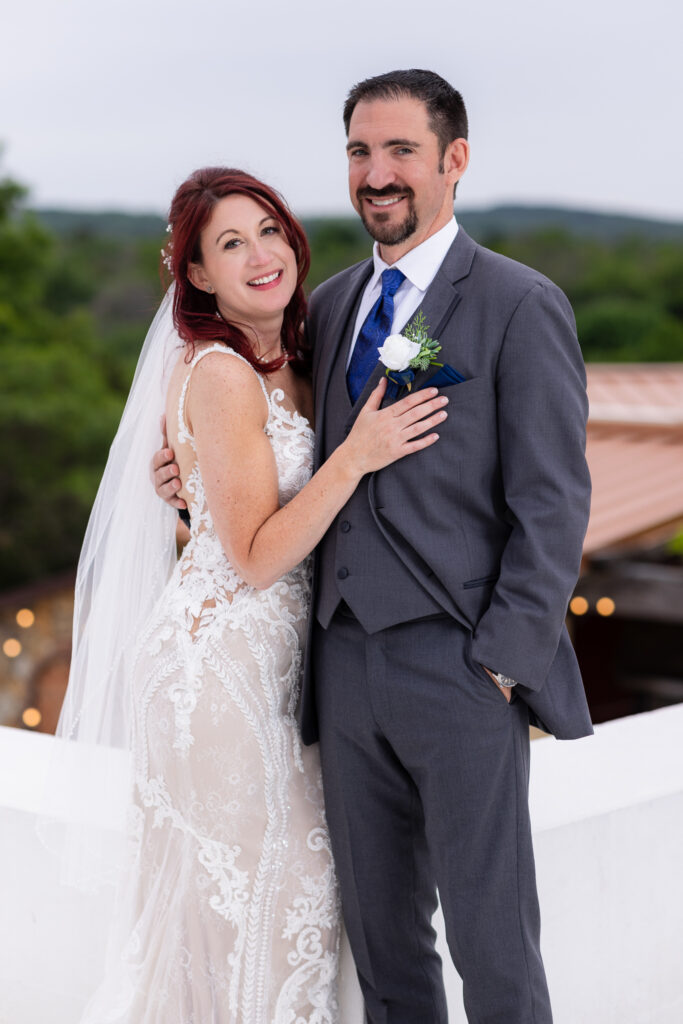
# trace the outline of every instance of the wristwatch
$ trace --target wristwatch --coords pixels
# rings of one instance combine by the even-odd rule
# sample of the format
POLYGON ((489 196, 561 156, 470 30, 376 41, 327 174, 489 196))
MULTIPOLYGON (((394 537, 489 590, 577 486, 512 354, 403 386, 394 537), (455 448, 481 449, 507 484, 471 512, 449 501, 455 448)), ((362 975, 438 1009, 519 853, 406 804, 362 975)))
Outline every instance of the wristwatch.
POLYGON ((517 681, 501 673, 496 673, 492 673, 492 674, 500 686, 507 688, 511 688, 517 685, 517 681))

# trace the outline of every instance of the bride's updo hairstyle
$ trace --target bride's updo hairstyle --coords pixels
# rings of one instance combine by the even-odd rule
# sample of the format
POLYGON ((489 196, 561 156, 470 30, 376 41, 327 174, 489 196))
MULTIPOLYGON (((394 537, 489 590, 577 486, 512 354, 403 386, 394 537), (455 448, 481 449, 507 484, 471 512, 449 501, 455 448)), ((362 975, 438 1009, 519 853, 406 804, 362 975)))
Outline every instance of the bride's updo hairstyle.
POLYGON ((304 347, 303 334, 306 305, 303 284, 310 265, 310 250, 302 227, 293 216, 279 193, 247 173, 238 169, 217 167, 198 169, 178 188, 172 201, 169 216, 170 239, 162 253, 163 263, 173 276, 175 283, 173 309, 174 323, 181 338, 193 348, 196 343, 206 341, 221 341, 239 353, 261 372, 269 373, 279 369, 288 362, 300 373, 308 369, 308 354, 304 347), (201 263, 200 234, 208 222, 216 203, 229 195, 243 195, 252 199, 279 222, 288 243, 294 252, 297 266, 297 286, 283 314, 282 338, 283 356, 268 362, 261 362, 256 357, 247 335, 248 327, 224 320, 218 312, 215 296, 195 287, 188 278, 189 263, 201 263))

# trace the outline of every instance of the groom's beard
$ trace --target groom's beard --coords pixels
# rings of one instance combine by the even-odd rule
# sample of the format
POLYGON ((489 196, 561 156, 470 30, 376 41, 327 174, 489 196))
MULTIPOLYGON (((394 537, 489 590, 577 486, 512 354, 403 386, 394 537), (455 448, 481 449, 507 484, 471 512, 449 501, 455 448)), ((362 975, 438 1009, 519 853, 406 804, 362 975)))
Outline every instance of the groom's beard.
POLYGON ((375 190, 368 187, 359 189, 356 193, 362 222, 371 237, 380 244, 390 246, 399 244, 405 241, 416 231, 418 224, 417 215, 413 204, 414 194, 412 189, 395 186, 388 186, 381 190, 375 190), (381 209, 373 211, 372 218, 367 215, 366 198, 384 199, 397 194, 405 198, 407 205, 406 217, 397 225, 388 223, 391 213, 382 213, 381 209))

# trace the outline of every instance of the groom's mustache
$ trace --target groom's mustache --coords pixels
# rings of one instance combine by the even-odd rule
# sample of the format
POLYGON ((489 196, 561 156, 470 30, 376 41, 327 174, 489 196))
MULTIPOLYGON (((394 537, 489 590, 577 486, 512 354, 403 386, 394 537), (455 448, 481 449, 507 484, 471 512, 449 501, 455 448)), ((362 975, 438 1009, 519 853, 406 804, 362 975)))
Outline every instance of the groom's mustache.
POLYGON ((378 191, 367 186, 357 189, 357 195, 358 199, 366 198, 375 199, 387 198, 396 195, 412 198, 414 194, 412 189, 406 186, 402 187, 395 185, 389 185, 378 191))

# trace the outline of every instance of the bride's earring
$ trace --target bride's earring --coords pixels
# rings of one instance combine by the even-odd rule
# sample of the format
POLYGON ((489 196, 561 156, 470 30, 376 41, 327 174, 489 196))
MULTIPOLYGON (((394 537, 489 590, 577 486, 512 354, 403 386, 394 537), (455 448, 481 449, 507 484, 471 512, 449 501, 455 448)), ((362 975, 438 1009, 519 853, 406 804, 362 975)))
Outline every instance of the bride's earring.
POLYGON ((214 287, 209 284, 208 286, 207 284, 206 291, 210 294, 212 294, 214 290, 213 288, 214 287))

